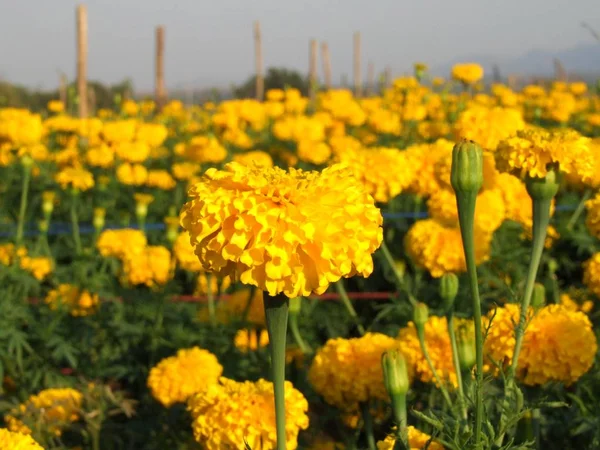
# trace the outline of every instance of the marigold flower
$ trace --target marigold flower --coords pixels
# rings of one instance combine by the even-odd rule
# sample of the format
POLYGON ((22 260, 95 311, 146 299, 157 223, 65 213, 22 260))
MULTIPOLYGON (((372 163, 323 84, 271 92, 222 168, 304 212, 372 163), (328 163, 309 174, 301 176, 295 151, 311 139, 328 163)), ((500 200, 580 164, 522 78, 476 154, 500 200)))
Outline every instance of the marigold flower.
MULTIPOLYGON (((195 438, 206 450, 221 450, 225 448, 240 448, 246 441, 252 449, 274 450, 276 446, 275 411, 274 406, 273 384, 265 380, 238 382, 221 377, 219 384, 211 384, 206 390, 191 397, 188 402, 188 407, 193 419, 192 426, 195 438)), ((294 388, 290 382, 285 381, 286 448, 292 450, 297 449, 297 437, 300 430, 308 428, 309 420, 307 415, 308 403, 302 393, 294 388)))
MULTIPOLYGON (((517 376, 527 385, 540 385, 552 381, 558 381, 570 385, 588 371, 593 364, 597 348, 597 341, 588 316, 581 312, 575 312, 562 305, 554 304, 541 308, 536 314, 530 309, 530 320, 526 329, 517 369, 517 376)), ((485 344, 485 351, 489 358, 502 365, 510 364, 513 356, 515 339, 514 335, 515 325, 518 321, 520 307, 514 304, 509 304, 490 312, 486 320, 489 330, 485 344)))
POLYGON ((202 266, 194 252, 194 249, 190 242, 190 236, 188 232, 184 231, 178 235, 173 245, 173 252, 179 266, 184 270, 194 272, 198 272, 202 270, 202 266))
POLYGON ((86 153, 85 158, 88 165, 92 167, 106 168, 110 168, 114 165, 115 157, 114 151, 110 147, 105 144, 101 145, 102 146, 90 148, 86 153))
POLYGON ((331 282, 358 274, 368 276, 373 270, 372 252, 380 245, 382 238, 382 218, 372 199, 353 176, 348 168, 338 165, 327 168, 321 173, 290 169, 289 173, 277 168, 268 169, 244 167, 237 163, 229 163, 223 172, 210 168, 201 180, 188 193, 192 199, 182 208, 181 225, 190 233, 195 250, 205 270, 238 279, 243 283, 256 286, 272 295, 283 293, 290 297, 324 292, 331 282))
POLYGON ((197 163, 219 163, 225 160, 227 156, 227 150, 221 145, 217 139, 213 137, 197 136, 192 139, 186 149, 185 154, 188 159, 197 163))
POLYGON ((244 153, 240 153, 233 156, 233 160, 243 165, 250 166, 259 166, 267 168, 273 167, 273 160, 271 156, 267 153, 263 151, 258 150, 244 153))
POLYGON ((495 151, 500 141, 515 135, 517 131, 525 127, 525 122, 520 111, 515 109, 498 107, 489 108, 481 106, 473 105, 461 113, 454 125, 454 133, 457 141, 463 139, 476 141, 485 150, 495 151))
POLYGON ((531 129, 519 130, 517 136, 501 141, 496 152, 497 163, 500 170, 513 173, 518 176, 545 177, 550 164, 557 164, 562 172, 579 174, 583 179, 592 176, 593 160, 589 145, 590 139, 586 138, 571 130, 548 131, 543 129, 531 129))
POLYGON ((197 174, 200 170, 200 165, 196 163, 186 162, 177 163, 173 164, 171 168, 174 178, 181 181, 190 179, 197 174))
POLYGON ((148 177, 148 171, 143 165, 137 164, 123 163, 117 167, 116 174, 117 178, 120 183, 127 185, 139 186, 145 183, 148 177))
POLYGON ((266 330, 259 330, 241 329, 236 334, 234 338, 234 345, 241 353, 246 353, 267 347, 269 344, 269 338, 266 330))
POLYGON ((79 391, 69 388, 54 388, 40 391, 38 394, 30 396, 26 402, 10 410, 4 419, 10 431, 26 434, 32 434, 31 427, 41 425, 50 432, 58 436, 62 435, 62 430, 66 428, 69 424, 78 420, 83 396, 79 391))
MULTIPOLYGON (((466 272, 466 266, 460 230, 459 226, 447 226, 434 219, 419 220, 410 228, 404 239, 406 251, 416 264, 427 269, 433 277, 438 278, 449 272, 466 272)), ((480 264, 488 259, 490 253, 491 235, 475 227, 475 253, 476 263, 480 264)))
POLYGON ((85 316, 94 313, 99 304, 99 299, 97 294, 90 294, 87 290, 83 290, 76 286, 69 284, 60 284, 57 288, 50 291, 45 298, 45 302, 50 308, 54 310, 58 308, 62 305, 66 306, 72 316, 85 316))
POLYGON ((107 257, 115 257, 121 259, 126 258, 129 254, 141 253, 148 243, 145 235, 142 231, 133 229, 122 229, 120 230, 105 230, 99 235, 96 246, 102 256, 107 257))
POLYGON ((176 403, 186 402, 192 395, 205 390, 211 385, 217 383, 222 373, 223 369, 216 356, 207 350, 196 347, 188 349, 180 349, 175 356, 168 357, 162 360, 150 370, 147 383, 153 397, 165 407, 169 407, 176 403))
POLYGON ((297 155, 300 160, 317 165, 325 164, 330 159, 332 154, 331 149, 325 142, 318 142, 306 139, 298 141, 298 146, 297 155))
POLYGON ((18 432, 9 431, 8 429, 0 428, 0 449, 5 450, 44 450, 42 446, 35 442, 31 436, 18 432))
MULTIPOLYGON (((236 321, 243 321, 256 326, 265 327, 265 319, 263 297, 263 292, 259 289, 239 289, 217 303, 216 310, 216 318, 219 323, 226 324, 236 321)), ((209 317, 207 309, 205 308, 199 312, 199 320, 203 322, 209 322, 209 317)), ((216 277, 212 277, 217 282, 216 277)), ((203 292, 206 293, 206 287, 203 292)), ((225 278, 224 282, 229 279, 225 278)))
POLYGON ((222 293, 228 289, 231 285, 231 281, 230 277, 226 277, 221 279, 211 274, 201 271, 198 275, 196 282, 196 286, 194 291, 194 295, 201 296, 206 295, 210 292, 213 294, 217 294, 222 293))
POLYGON ((568 310, 573 312, 580 311, 586 313, 590 313, 594 306, 594 302, 586 297, 584 290, 571 289, 568 293, 564 293, 560 295, 560 304, 568 310))
POLYGON ((123 263, 123 272, 121 277, 121 281, 126 284, 133 285, 139 285, 143 284, 149 287, 153 287, 166 284, 171 277, 171 254, 167 248, 160 246, 148 246, 140 252, 126 254, 123 263))
POLYGON ((583 263, 584 274, 583 275, 583 282, 588 288, 588 289, 598 297, 600 297, 600 253, 595 253, 592 257, 583 263))
POLYGON ((136 131, 136 135, 135 139, 139 142, 142 142, 150 148, 156 148, 163 144, 168 135, 168 131, 166 127, 161 124, 149 123, 139 123, 136 131))
POLYGON ((146 186, 158 188, 164 190, 170 190, 176 187, 176 181, 167 170, 149 170, 146 182, 146 186))
POLYGON ((600 194, 596 194, 596 196, 585 203, 585 206, 587 210, 586 222, 586 226, 591 235, 597 238, 600 238, 600 194))
POLYGON ((30 257, 23 254, 19 260, 19 264, 22 269, 32 274, 36 279, 40 281, 44 279, 48 275, 52 272, 53 268, 53 259, 46 257, 30 257))
MULTIPOLYGON (((309 380, 317 392, 324 397, 326 402, 347 411, 358 409, 358 403, 374 399, 387 400, 389 397, 384 384, 383 373, 381 363, 382 354, 386 351, 398 347, 398 341, 388 336, 377 333, 367 333, 363 337, 347 339, 343 338, 329 339, 323 347, 318 350, 309 370, 308 376, 309 380), (361 367, 360 373, 356 373, 356 367, 361 367)), ((408 373, 411 378, 413 373, 408 373)))
MULTIPOLYGON (((443 446, 434 440, 432 440, 432 437, 424 433, 412 426, 407 426, 408 438, 408 443, 410 450, 421 450, 425 448, 429 450, 444 450, 443 446)), ((377 450, 393 450, 396 442, 395 436, 389 435, 382 441, 377 442, 377 450)))
POLYGON ((94 186, 94 179, 92 174, 85 169, 68 167, 64 169, 56 174, 55 177, 56 182, 60 185, 62 189, 67 189, 67 187, 81 191, 86 191, 94 186))
POLYGON ((463 64, 455 64, 452 68, 452 78, 465 84, 466 85, 470 85, 474 84, 483 78, 484 72, 483 68, 479 64, 473 63, 465 63, 463 64))
POLYGON ((428 196, 435 192, 440 188, 440 184, 436 176, 436 168, 438 161, 451 155, 454 144, 450 141, 444 139, 440 139, 432 144, 419 144, 408 147, 405 151, 409 162, 409 166, 414 174, 414 179, 409 189, 416 194, 422 196, 428 196))

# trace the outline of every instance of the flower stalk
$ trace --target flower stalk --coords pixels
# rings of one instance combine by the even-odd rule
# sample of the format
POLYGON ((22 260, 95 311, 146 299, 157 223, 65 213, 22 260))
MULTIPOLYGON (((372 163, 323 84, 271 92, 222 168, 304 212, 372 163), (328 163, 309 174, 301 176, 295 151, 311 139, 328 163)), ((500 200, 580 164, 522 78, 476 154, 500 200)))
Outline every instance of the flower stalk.
POLYGON ((312 353, 311 347, 306 343, 302 337, 298 324, 298 316, 301 309, 302 297, 298 297, 290 299, 289 316, 289 327, 293 337, 296 343, 304 355, 312 353))
POLYGON ((15 240, 15 244, 17 248, 21 245, 23 239, 25 215, 28 201, 28 196, 33 160, 28 156, 23 156, 21 163, 23 170, 23 176, 21 196, 20 205, 17 228, 15 240))
POLYGON ((285 409, 285 360, 286 340, 289 306, 289 299, 283 294, 271 296, 266 292, 264 292, 264 303, 266 322, 269 339, 269 347, 271 356, 272 374, 274 389, 276 421, 277 450, 285 450, 286 446, 285 409))
POLYGON ((362 337, 365 333, 365 329, 361 322, 359 317, 350 300, 341 279, 335 283, 335 287, 345 308, 352 319, 356 323, 357 329, 362 337))
POLYGON ((80 255, 82 251, 82 247, 80 235, 78 215, 77 208, 78 206, 79 190, 75 189, 75 188, 71 190, 71 205, 70 212, 72 228, 72 232, 75 245, 76 254, 80 255))
POLYGON ((576 209, 571 216, 568 222, 566 227, 568 230, 572 230, 575 224, 579 218, 585 207, 585 203, 589 200, 592 194, 592 189, 587 188, 584 192, 580 201, 576 209))

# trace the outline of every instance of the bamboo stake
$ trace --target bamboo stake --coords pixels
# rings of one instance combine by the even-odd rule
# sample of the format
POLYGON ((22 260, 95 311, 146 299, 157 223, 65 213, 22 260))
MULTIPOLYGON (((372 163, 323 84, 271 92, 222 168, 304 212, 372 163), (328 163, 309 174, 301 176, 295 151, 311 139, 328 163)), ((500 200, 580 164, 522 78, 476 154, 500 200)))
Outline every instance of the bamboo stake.
POLYGON ((264 82, 263 67, 262 44, 262 38, 260 25, 260 21, 255 21, 254 24, 255 57, 256 84, 255 88, 256 98, 257 100, 262 101, 264 96, 264 82))
POLYGON ((155 53, 155 102, 158 110, 160 110, 166 101, 166 92, 164 74, 164 61, 165 31, 164 26, 157 26, 155 33, 156 44, 155 53))
POLYGON ((373 94, 375 90, 375 69, 373 61, 368 63, 367 80, 367 95, 369 96, 373 95, 373 94))
POLYGON ((353 51, 354 71, 354 82, 355 96, 358 98, 362 97, 362 90, 361 67, 361 37, 360 32, 354 32, 354 47, 353 51))
POLYGON ((332 80, 331 63, 329 50, 328 45, 325 41, 321 45, 321 52, 323 65, 324 79, 325 85, 327 89, 331 89, 332 85, 332 80))
POLYGON ((88 118, 87 79, 87 64, 88 54, 87 39, 88 35, 87 18, 87 9, 85 5, 81 4, 77 8, 76 16, 77 30, 77 79, 78 101, 78 110, 80 118, 88 118))
POLYGON ((313 103, 316 97, 317 83, 317 59, 318 45, 316 39, 311 39, 310 42, 309 53, 310 51, 309 60, 309 98, 313 103))

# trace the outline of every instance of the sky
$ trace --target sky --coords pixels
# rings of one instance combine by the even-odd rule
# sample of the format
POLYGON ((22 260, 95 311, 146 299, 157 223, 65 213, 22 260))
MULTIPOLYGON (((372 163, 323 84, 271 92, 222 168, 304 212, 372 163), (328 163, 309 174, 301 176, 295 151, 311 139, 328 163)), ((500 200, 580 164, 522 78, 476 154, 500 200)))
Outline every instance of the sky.
MULTIPOLYGON (((600 31, 600 4, 595 0, 240 0, 88 0, 89 56, 89 79, 113 84, 130 77, 137 91, 152 90, 154 75, 154 30, 157 25, 165 25, 165 76, 168 87, 226 87, 244 80, 254 71, 253 21, 260 20, 263 37, 264 65, 294 68, 304 72, 308 71, 309 39, 316 39, 329 45, 334 82, 344 74, 352 74, 352 32, 361 31, 364 78, 370 61, 379 72, 389 65, 395 75, 409 70, 414 61, 423 61, 434 67, 456 58, 484 54, 502 57, 520 56, 533 49, 561 50, 593 41, 588 31, 581 27, 582 19, 600 31)), ((69 0, 0 0, 0 79, 28 86, 51 89, 57 86, 60 70, 71 79, 75 77, 75 10, 78 2, 69 0)))

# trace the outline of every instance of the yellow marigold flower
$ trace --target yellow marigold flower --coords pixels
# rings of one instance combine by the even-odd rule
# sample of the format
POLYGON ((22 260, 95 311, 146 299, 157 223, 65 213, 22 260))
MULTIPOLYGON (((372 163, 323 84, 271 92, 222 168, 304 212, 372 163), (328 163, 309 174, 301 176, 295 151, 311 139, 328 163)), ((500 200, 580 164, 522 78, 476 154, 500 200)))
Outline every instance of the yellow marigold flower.
POLYGON ((298 158, 302 161, 308 162, 317 165, 325 164, 330 158, 332 153, 330 148, 325 142, 317 142, 309 140, 300 140, 298 143, 298 148, 297 152, 298 158))
POLYGON ((58 436, 62 435, 62 430, 66 428, 69 424, 78 420, 83 396, 79 391, 69 388, 54 388, 40 391, 38 394, 30 396, 26 402, 10 410, 4 419, 10 431, 26 434, 32 434, 31 427, 41 427, 58 436))
POLYGON ((107 257, 126 258, 129 254, 141 253, 148 243, 145 235, 142 231, 133 229, 122 229, 120 230, 105 230, 99 235, 96 246, 102 256, 107 257))
POLYGON ((123 271, 121 279, 123 283, 134 286, 143 284, 149 287, 154 287, 166 284, 171 277, 171 254, 167 248, 160 246, 148 246, 140 252, 126 254, 123 263, 123 271))
POLYGON ((235 347, 241 352, 246 353, 267 347, 269 344, 269 339, 267 331, 263 329, 259 331, 246 329, 241 329, 235 334, 234 343, 235 347))
POLYGON ((87 164, 92 167, 109 168, 113 166, 115 159, 115 155, 113 149, 105 144, 98 147, 91 148, 87 151, 85 156, 87 164))
POLYGON ((173 164, 171 168, 174 178, 181 181, 184 180, 189 180, 199 172, 201 168, 199 164, 188 162, 184 162, 178 163, 173 164))
POLYGON ((26 271, 31 273, 37 280, 41 281, 52 272, 53 268, 53 262, 51 258, 45 257, 36 257, 22 256, 19 262, 22 269, 26 271))
POLYGON ((451 130, 450 126, 447 122, 443 121, 429 121, 427 122, 419 122, 417 125, 417 129, 419 134, 423 139, 428 140, 443 138, 447 138, 451 130))
MULTIPOLYGON (((493 234, 499 228, 506 216, 506 211, 502 192, 498 189, 490 189, 488 190, 483 190, 478 196, 476 204, 475 219, 475 226, 485 233, 493 234)), ((458 226, 458 212, 455 193, 449 189, 440 189, 427 200, 427 205, 430 216, 434 219, 454 226, 458 226)))
POLYGON ((472 140, 480 144, 483 149, 493 151, 495 150, 501 140, 509 138, 525 127, 525 122, 520 111, 509 108, 495 107, 491 108, 474 105, 462 112, 454 125, 454 134, 457 141, 463 139, 472 140))
POLYGON ((371 399, 387 400, 389 397, 384 385, 381 361, 382 354, 387 350, 398 347, 398 341, 388 336, 377 333, 367 333, 363 337, 347 339, 343 338, 329 339, 323 347, 318 350, 309 370, 308 377, 315 390, 324 397, 326 402, 345 410, 355 410, 360 402, 365 402, 371 399), (357 367, 361 368, 360 373, 355 372, 357 367))
POLYGON ((587 210, 586 225, 590 233, 597 238, 600 238, 600 194, 596 194, 596 196, 585 203, 585 206, 587 210))
POLYGON ((131 163, 142 163, 150 156, 150 148, 147 143, 140 141, 125 141, 113 144, 112 149, 120 160, 131 163))
POLYGON ((126 120, 122 120, 109 122, 105 122, 102 129, 102 135, 105 141, 111 143, 130 142, 134 140, 136 129, 138 122, 132 119, 128 119, 126 120))
POLYGON ((52 100, 48 102, 47 107, 48 111, 55 113, 60 113, 64 111, 65 107, 63 102, 58 100, 52 100))
MULTIPOLYGON (((466 272, 466 265, 460 230, 459 226, 447 226, 434 219, 419 220, 411 227, 405 237, 404 242, 407 253, 417 265, 428 270, 433 277, 438 278, 449 272, 466 272)), ((476 228, 475 233, 475 256, 477 265, 483 262, 489 258, 492 235, 476 228)))
POLYGON ((139 110, 139 106, 138 105, 135 101, 127 99, 128 100, 124 100, 121 104, 121 112, 125 114, 130 116, 134 116, 138 114, 139 110))
POLYGON ((168 135, 168 131, 166 127, 161 124, 147 123, 140 123, 137 128, 135 140, 143 143, 150 148, 157 148, 163 144, 168 135))
MULTIPOLYGON (((193 419, 192 426, 195 438, 206 450, 221 450, 225 448, 243 448, 245 440, 252 449, 274 450, 276 446, 275 418, 273 384, 262 379, 255 382, 237 382, 222 377, 219 383, 210 385, 206 390, 191 397, 188 402, 188 407, 193 419)), ((286 449, 293 450, 297 449, 297 438, 299 431, 308 428, 309 420, 307 415, 308 403, 302 393, 294 388, 290 382, 285 381, 286 449)))
POLYGON ((209 278, 210 280, 210 291, 214 294, 222 293, 228 289, 231 285, 231 278, 227 276, 227 277, 221 279, 211 274, 208 274, 204 272, 199 273, 197 278, 196 287, 194 291, 194 295, 207 295, 209 292, 209 278))
POLYGON ((179 349, 176 355, 163 359, 151 369, 146 383, 153 397, 165 407, 169 407, 176 403, 184 403, 194 394, 204 391, 219 380, 223 370, 216 356, 207 350, 196 347, 188 349, 179 349))
POLYGON ((18 432, 9 431, 8 429, 0 428, 0 450, 44 450, 42 446, 35 442, 31 436, 18 432))
POLYGON ((0 263, 1 263, 6 266, 10 265, 12 263, 14 252, 14 244, 9 243, 7 244, 1 244, 0 247, 0 263))
MULTIPOLYGON (((218 323, 227 324, 233 321, 243 321, 261 327, 265 327, 265 321, 263 297, 263 292, 259 289, 242 289, 234 292, 226 298, 222 298, 217 304, 216 309, 216 316, 218 323)), ((209 317, 207 309, 205 308, 199 312, 199 320, 203 322, 209 322, 209 317)), ((227 283, 228 278, 224 278, 223 283, 227 283)), ((203 294, 208 289, 205 285, 203 294)), ((213 277, 216 283, 216 277, 213 277)))
MULTIPOLYGON (((562 305, 553 304, 542 308, 535 314, 530 310, 530 319, 525 333, 517 370, 518 377, 527 385, 540 385, 552 381, 558 381, 570 385, 591 368, 597 349, 597 342, 589 319, 585 313, 572 311, 562 305)), ((490 331, 485 342, 486 353, 494 360, 504 365, 511 364, 514 348, 514 329, 518 319, 520 309, 518 305, 508 304, 489 313, 487 321, 491 320, 490 331)))
POLYGON ((592 175, 593 163, 589 145, 590 139, 586 138, 571 130, 548 131, 543 129, 526 129, 518 131, 517 136, 501 141, 496 152, 498 168, 503 171, 512 172, 516 175, 523 176, 527 174, 532 177, 545 177, 548 165, 554 163, 558 164, 561 171, 568 173, 576 173, 585 178, 592 175))
POLYGON ((378 202, 387 202, 398 195, 412 184, 415 178, 415 172, 406 153, 393 148, 363 148, 351 150, 337 154, 336 160, 350 167, 355 177, 362 182, 366 189, 374 198, 378 202))
POLYGON ((569 89, 571 93, 578 96, 586 93, 588 88, 587 84, 584 82, 574 82, 569 84, 569 89))
MULTIPOLYGON (((429 450, 444 450, 443 446, 436 442, 428 435, 424 433, 412 426, 407 426, 408 436, 408 443, 411 450, 421 450, 425 448, 429 450)), ((385 440, 377 442, 377 450, 393 450, 396 442, 396 437, 389 435, 385 440)))
POLYGON ((465 84, 470 85, 474 84, 483 78, 484 72, 483 68, 479 64, 473 63, 466 63, 462 64, 455 64, 452 68, 452 78, 465 84))
MULTIPOLYGON (((452 354, 452 350, 448 330, 447 321, 445 317, 430 316, 425 325, 425 336, 426 346, 431 358, 433 364, 438 374, 443 381, 456 387, 457 383, 456 372, 452 360, 447 356, 452 354)), ((435 381, 433 374, 422 352, 414 323, 410 321, 408 325, 400 330, 398 338, 399 344, 399 349, 405 356, 407 365, 417 378, 426 383, 434 383, 435 381)), ((468 326, 469 321, 465 320, 463 321, 459 320, 455 325, 456 328, 468 326)))
POLYGON ((600 253, 596 253, 589 259, 583 263, 584 274, 583 275, 583 282, 588 288, 593 293, 598 297, 600 297, 600 253))
POLYGON ((194 252, 194 249, 190 242, 190 234, 185 230, 178 235, 173 245, 173 252, 179 266, 184 270, 194 272, 198 272, 202 271, 202 266, 194 252))
POLYGON ((416 194, 422 196, 428 196, 437 191, 440 187, 435 171, 437 162, 441 159, 451 155, 454 144, 450 141, 444 139, 440 139, 432 144, 419 144, 408 147, 405 151, 409 162, 410 170, 415 174, 414 179, 409 189, 416 194))
POLYGON ((221 145, 217 139, 213 137, 198 136, 193 138, 192 139, 186 149, 185 154, 188 159, 197 163, 219 163, 223 161, 227 158, 227 150, 221 145))
POLYGON ((268 168, 274 167, 272 156, 267 153, 263 151, 258 150, 244 153, 235 154, 233 157, 233 161, 237 162, 243 165, 250 166, 258 166, 268 168))
POLYGON ((569 291, 569 293, 564 293, 560 295, 560 304, 566 309, 573 312, 580 311, 586 313, 591 312, 594 306, 594 302, 588 299, 585 295, 585 291, 581 290, 576 290, 574 289, 569 291))
POLYGON ((80 168, 66 168, 56 174, 55 177, 56 182, 60 185, 62 189, 66 189, 69 187, 82 191, 88 190, 94 186, 94 179, 92 173, 80 168))
POLYGON ((71 316, 85 316, 94 313, 99 304, 99 299, 97 294, 90 294, 87 290, 83 290, 76 286, 69 284, 60 284, 57 288, 50 291, 45 298, 45 302, 50 308, 54 310, 64 305, 68 308, 71 316))
POLYGON ((536 85, 528 85, 523 88, 522 93, 527 97, 537 98, 538 97, 542 97, 546 95, 546 91, 545 90, 542 86, 536 85))
POLYGON ((266 93, 266 99, 269 101, 281 101, 284 99, 285 93, 283 90, 279 89, 268 89, 266 93))
POLYGON ((0 142, 7 141, 16 147, 36 144, 40 142, 43 130, 41 118, 39 114, 33 114, 27 110, 23 109, 9 108, 3 108, 0 112, 0 142))
POLYGON ((148 177, 148 171, 143 165, 137 164, 123 163, 118 166, 116 172, 116 176, 120 183, 128 185, 139 186, 145 183, 148 177))
POLYGON ((358 274, 368 276, 373 270, 372 252, 380 245, 382 238, 382 218, 372 199, 346 167, 339 165, 332 166, 319 173, 290 169, 290 173, 279 169, 248 168, 234 162, 227 165, 223 171, 209 169, 204 176, 189 192, 191 199, 181 210, 182 227, 190 232, 195 250, 204 268, 221 276, 229 275, 245 284, 256 286, 272 295, 283 293, 290 297, 325 292, 331 282, 358 274))
POLYGON ((146 186, 158 188, 164 190, 170 190, 176 187, 176 181, 167 170, 149 170, 146 182, 146 186))

